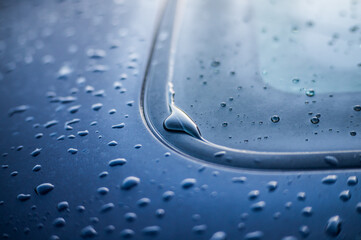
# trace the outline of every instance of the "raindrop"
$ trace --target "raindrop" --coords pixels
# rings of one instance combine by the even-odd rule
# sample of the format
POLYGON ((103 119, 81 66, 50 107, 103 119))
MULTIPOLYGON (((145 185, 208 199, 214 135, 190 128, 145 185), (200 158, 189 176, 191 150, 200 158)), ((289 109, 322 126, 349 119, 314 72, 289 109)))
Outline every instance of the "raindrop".
POLYGON ((341 192, 339 196, 341 200, 345 202, 349 200, 351 198, 351 194, 349 190, 345 190, 341 192))
POLYGON ((312 124, 318 124, 320 120, 319 121, 319 117, 318 119, 315 115, 315 117, 312 117, 310 121, 311 121, 312 124))
POLYGON ((66 201, 61 201, 63 202, 59 202, 57 206, 58 211, 61 212, 69 209, 69 203, 66 201))
POLYGON ((102 206, 100 210, 101 213, 104 213, 109 211, 115 207, 116 206, 112 203, 108 203, 103 205, 102 206))
POLYGON ((74 155, 75 154, 79 151, 78 150, 74 148, 69 148, 67 151, 72 154, 74 155))
POLYGON ((306 208, 305 206, 302 210, 302 214, 307 217, 312 216, 313 212, 312 207, 308 206, 306 208))
POLYGON ((56 227, 61 227, 65 226, 66 222, 64 218, 60 217, 56 218, 53 222, 53 225, 56 227))
POLYGON ((114 140, 112 142, 111 140, 108 144, 108 146, 115 146, 119 144, 114 140))
POLYGON ((244 238, 244 239, 249 240, 259 240, 264 236, 263 232, 259 231, 255 231, 253 232, 247 233, 244 238))
POLYGON ((8 111, 8 112, 9 117, 11 117, 15 114, 22 113, 29 109, 29 106, 27 105, 19 105, 19 106, 12 108, 8 111))
POLYGON ((227 236, 225 232, 220 231, 215 233, 214 233, 210 239, 211 240, 226 240, 227 238, 227 236))
POLYGON ((299 230, 300 233, 303 238, 305 238, 309 236, 310 232, 310 230, 308 226, 304 225, 300 227, 299 230))
POLYGON ((274 123, 276 123, 280 121, 280 117, 278 115, 274 115, 271 117, 271 121, 274 123))
POLYGON ((196 179, 192 178, 188 178, 184 179, 181 183, 182 188, 187 189, 191 188, 192 187, 196 184, 196 179))
POLYGON ((109 191, 109 189, 105 187, 99 187, 97 190, 97 192, 101 195, 106 195, 109 191))
POLYGON ((301 201, 304 201, 306 198, 306 193, 304 192, 299 192, 297 195, 297 199, 301 201))
POLYGON ((103 104, 101 103, 97 103, 92 105, 92 109, 95 111, 98 111, 102 108, 103 104))
POLYGON ((251 205, 251 209, 254 211, 259 211, 263 210, 266 205, 267 204, 263 201, 260 201, 251 205))
POLYGON ((279 184, 275 181, 271 181, 267 183, 267 187, 269 190, 271 192, 275 190, 276 190, 276 189, 278 185, 279 184))
POLYGON ((135 234, 135 232, 133 230, 129 229, 125 229, 121 231, 121 236, 124 238, 132 238, 135 234))
POLYGON ((337 176, 335 175, 329 175, 327 176, 322 179, 322 183, 327 184, 332 184, 336 182, 337 180, 337 176))
POLYGON ((80 136, 85 136, 89 134, 89 131, 87 130, 83 130, 85 131, 79 131, 76 133, 80 136))
POLYGON ((163 200, 167 202, 168 201, 169 201, 174 197, 175 193, 172 191, 168 191, 164 192, 162 196, 163 200))
POLYGON ((161 230, 162 229, 158 226, 147 226, 149 227, 145 227, 142 231, 143 234, 149 236, 154 236, 158 235, 161 230))
POLYGON ((84 227, 81 231, 81 237, 85 239, 86 238, 94 238, 97 234, 96 229, 95 231, 94 227, 89 225, 89 226, 84 227))
POLYGON ((121 166, 123 165, 128 161, 124 158, 119 158, 111 160, 110 160, 108 164, 108 165, 112 167, 117 166, 121 166))
POLYGON ((119 129, 124 128, 125 124, 126 123, 119 123, 121 124, 112 125, 112 128, 115 129, 119 129))
POLYGON ((339 163, 337 158, 333 156, 326 156, 324 159, 327 164, 333 166, 337 166, 339 163))
POLYGON ((197 234, 201 234, 205 232, 207 228, 208 227, 204 224, 200 225, 197 225, 192 228, 192 231, 197 234))
POLYGON ((155 213, 155 215, 159 218, 163 218, 163 217, 165 214, 165 210, 163 209, 157 209, 155 213))
POLYGON ((42 149, 41 148, 37 148, 32 152, 29 154, 33 157, 35 157, 39 155, 42 149))
POLYGON ((306 91, 306 96, 311 97, 313 97, 315 95, 315 91, 312 89, 310 89, 306 91))
POLYGON ((134 222, 136 220, 137 216, 136 214, 132 212, 129 212, 125 214, 124 217, 127 222, 134 222))
POLYGON ((29 200, 31 197, 31 195, 29 194, 19 194, 17 197, 18 200, 22 202, 29 200))
POLYGON ((44 195, 48 193, 54 189, 54 185, 53 185, 50 183, 44 183, 39 185, 38 185, 35 190, 36 193, 40 195, 44 195))
POLYGON ((41 165, 35 165, 32 170, 33 172, 37 172, 41 170, 41 165))
POLYGON ((150 204, 151 200, 148 198, 142 198, 137 201, 137 205, 140 207, 145 207, 150 204))
POLYGON ((259 196, 260 192, 258 190, 254 190, 248 193, 249 200, 250 199, 252 200, 255 199, 259 196))
POLYGON ((347 180, 347 185, 352 186, 356 185, 358 182, 358 178, 355 176, 350 176, 347 180))
POLYGON ((125 190, 130 190, 130 189, 135 187, 136 186, 140 183, 140 179, 136 177, 132 176, 128 176, 130 177, 125 178, 123 181, 121 188, 125 190))
POLYGON ((353 107, 354 111, 361 111, 361 106, 360 105, 356 105, 353 107))
POLYGON ((326 233, 332 236, 336 236, 340 233, 342 224, 342 221, 338 215, 331 217, 328 221, 326 227, 326 233))

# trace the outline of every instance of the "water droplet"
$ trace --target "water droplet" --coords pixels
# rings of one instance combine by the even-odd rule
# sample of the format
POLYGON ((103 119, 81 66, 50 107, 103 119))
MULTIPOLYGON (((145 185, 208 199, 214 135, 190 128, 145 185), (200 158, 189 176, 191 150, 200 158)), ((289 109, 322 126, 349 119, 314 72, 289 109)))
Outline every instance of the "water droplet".
POLYGON ((358 182, 358 178, 355 176, 350 176, 347 180, 347 185, 352 186, 356 185, 358 182))
POLYGON ((151 200, 148 198, 142 198, 137 201, 137 205, 140 207, 145 207, 150 204, 151 200))
POLYGON ((132 212, 129 212, 125 214, 124 217, 127 222, 133 222, 137 219, 137 215, 136 214, 132 212))
POLYGON ((356 211, 361 214, 361 202, 358 202, 356 205, 356 211))
POLYGON ((171 110, 171 115, 166 118, 163 125, 165 129, 172 131, 179 131, 187 133, 192 136, 196 138, 201 139, 201 135, 199 130, 198 127, 188 115, 180 109, 173 104, 169 106, 171 110))
POLYGON ((131 238, 135 235, 135 232, 131 229, 125 229, 121 231, 121 236, 126 239, 131 238))
POLYGON ((300 82, 300 79, 296 78, 294 78, 293 80, 292 78, 292 83, 296 84, 300 82))
POLYGON ((44 183, 39 185, 38 185, 35 190, 36 193, 40 195, 44 195, 48 193, 54 189, 54 185, 53 185, 50 183, 44 183))
POLYGON ((337 166, 339 163, 337 158, 333 156, 326 156, 324 159, 327 164, 333 166, 337 166))
POLYGON ((306 193, 304 192, 299 192, 297 195, 297 199, 301 201, 304 201, 306 198, 306 193))
POLYGON ((65 79, 71 74, 73 70, 67 65, 65 65, 61 67, 58 72, 58 79, 65 79))
POLYGON ((352 136, 356 136, 357 135, 356 131, 350 131, 350 135, 352 136))
POLYGON ((102 206, 100 210, 101 214, 102 213, 108 212, 116 206, 112 203, 108 203, 103 205, 102 206))
POLYGON ((276 123, 280 121, 280 117, 278 115, 274 115, 271 117, 271 121, 274 123, 276 123))
POLYGON ((92 109, 95 111, 98 111, 102 108, 103 104, 101 103, 97 103, 92 105, 92 109))
POLYGON ((130 190, 130 189, 135 187, 136 186, 140 183, 140 179, 136 177, 132 176, 128 176, 130 177, 125 178, 123 181, 121 188, 125 190, 130 190))
POLYGON ((42 149, 41 148, 37 148, 29 154, 33 157, 34 157, 38 156, 40 153, 42 149))
POLYGON ((74 155, 75 154, 79 151, 78 150, 74 148, 69 148, 67 151, 72 154, 74 155))
POLYGON ((37 172, 41 170, 41 165, 35 165, 32 170, 33 172, 37 172))
POLYGON ((322 183, 327 184, 332 184, 336 182, 337 180, 337 176, 335 175, 329 175, 327 176, 322 179, 322 183))
POLYGON ((112 167, 117 166, 121 166, 123 165, 128 161, 124 158, 119 158, 111 160, 110 160, 108 164, 108 165, 112 167))
POLYGON ((342 221, 338 215, 331 217, 328 221, 326 227, 326 233, 332 236, 336 236, 340 233, 341 229, 342 221))
POLYGON ((212 155, 215 157, 224 157, 222 156, 226 155, 226 151, 218 151, 220 152, 216 152, 212 155))
POLYGON ((227 238, 227 236, 225 232, 220 231, 215 233, 214 233, 210 239, 211 240, 226 240, 227 238))
POLYGON ((155 213, 155 215, 159 218, 163 218, 163 217, 165 214, 165 210, 163 209, 157 209, 155 213))
POLYGON ((29 194, 19 194, 17 197, 18 200, 22 202, 29 200, 31 197, 31 195, 29 194))
POLYGON ((293 236, 285 236, 287 237, 283 237, 282 240, 297 240, 297 238, 293 236))
POLYGON ((106 56, 106 52, 104 50, 100 49, 95 49, 91 48, 89 49, 88 49, 86 53, 89 58, 97 59, 104 58, 106 56))
POLYGON ((82 130, 84 131, 79 131, 76 133, 80 136, 85 136, 89 134, 89 131, 87 130, 82 130))
POLYGON ((312 89, 310 89, 306 91, 306 96, 311 97, 313 97, 315 95, 315 91, 312 89))
POLYGON ((61 201, 63 202, 59 202, 57 206, 58 211, 61 212, 69 209, 69 203, 66 201, 61 201))
POLYGON ((9 117, 11 117, 15 114, 23 113, 24 112, 29 109, 29 106, 27 105, 19 105, 19 106, 9 109, 8 114, 9 117))
POLYGON ((221 62, 217 60, 213 60, 215 61, 212 61, 211 65, 212 67, 216 67, 220 66, 221 62))
POLYGON ((192 231, 197 234, 201 234, 205 232, 207 228, 208 227, 204 224, 200 225, 197 225, 192 228, 192 231))
POLYGON ((99 187, 97 190, 97 192, 101 195, 106 195, 109 191, 109 189, 105 187, 99 187))
POLYGON ((263 232, 259 231, 253 231, 255 232, 250 232, 245 235, 244 239, 249 240, 259 240, 264 236, 263 232))
POLYGON ((68 110, 69 113, 74 114, 77 112, 78 112, 79 108, 80 110, 81 105, 74 105, 76 106, 69 107, 68 110))
POLYGON ((90 225, 85 227, 81 230, 81 237, 85 239, 86 238, 94 238, 97 234, 97 233, 93 226, 90 225))
POLYGON ((361 111, 361 106, 360 105, 356 105, 353 107, 354 111, 361 111))
POLYGON ((310 234, 310 230, 308 226, 304 225, 300 227, 299 230, 300 233, 303 238, 309 237, 307 236, 310 234))
POLYGON ((250 191, 248 194, 249 199, 254 200, 252 199, 256 199, 259 195, 261 193, 257 190, 252 190, 254 191, 250 191))
POLYGON ((108 146, 115 146, 119 144, 114 140, 112 142, 111 140, 108 144, 108 146))
POLYGON ((313 212, 312 207, 308 206, 306 208, 305 206, 302 210, 302 214, 305 216, 308 216, 306 217, 312 216, 313 212))
POLYGON ((319 117, 318 119, 315 115, 314 117, 312 117, 310 121, 311 121, 312 124, 318 124, 320 120, 319 121, 319 117))
POLYGON ((168 191, 164 192, 162 196, 163 200, 167 202, 168 201, 169 201, 174 197, 175 193, 172 191, 168 191))
POLYGON ((341 192, 339 196, 341 200, 345 202, 349 200, 351 198, 351 194, 349 190, 345 190, 341 192))
POLYGON ((256 211, 260 211, 263 210, 266 205, 267 204, 263 201, 259 201, 259 202, 252 204, 251 207, 252 210, 258 212, 256 211))
POLYGON ((181 182, 181 184, 182 188, 187 189, 188 189, 194 186, 196 183, 197 182, 196 179, 192 178, 187 178, 185 179, 181 182))
POLYGON ((158 226, 147 226, 149 227, 145 227, 142 231, 143 234, 149 236, 154 236, 158 235, 161 230, 162 229, 158 226))
POLYGON ((103 178, 107 176, 108 174, 108 172, 106 171, 101 172, 98 176, 99 178, 103 178))
POLYGON ((64 227, 66 223, 65 219, 61 217, 57 217, 59 218, 54 219, 53 224, 55 227, 64 227))
POLYGON ((121 124, 112 125, 112 128, 115 129, 119 129, 124 128, 125 124, 126 123, 119 123, 121 124))
POLYGON ((271 192, 277 189, 278 184, 277 181, 271 181, 267 183, 267 187, 269 190, 271 192))

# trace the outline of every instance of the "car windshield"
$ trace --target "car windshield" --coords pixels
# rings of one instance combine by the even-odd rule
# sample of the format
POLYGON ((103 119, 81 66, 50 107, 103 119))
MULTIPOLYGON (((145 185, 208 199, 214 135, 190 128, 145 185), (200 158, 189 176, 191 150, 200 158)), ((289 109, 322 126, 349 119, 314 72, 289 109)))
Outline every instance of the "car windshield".
POLYGON ((248 151, 260 153, 272 153, 286 160, 286 154, 351 154, 346 159, 356 159, 355 154, 360 152, 361 136, 360 132, 361 96, 361 42, 360 33, 361 5, 354 1, 343 4, 338 0, 334 0, 332 5, 329 1, 288 1, 284 0, 260 1, 180 1, 168 10, 158 38, 148 80, 145 101, 150 106, 145 108, 151 123, 168 143, 191 154, 198 154, 204 158, 207 146, 214 150, 241 152, 248 151), (183 131, 205 142, 202 146, 178 134, 172 136, 163 131, 163 120, 166 130, 183 131), (166 111, 169 103, 170 112, 166 111), (343 6, 341 9, 332 6, 343 6))
POLYGON ((361 5, 351 2, 344 4, 344 9, 340 10, 328 1, 281 1, 187 1, 182 8, 178 33, 174 45, 174 72, 172 80, 174 85, 176 105, 185 111, 197 124, 205 138, 212 142, 237 148, 243 148, 262 151, 312 151, 358 149, 360 142, 359 136, 352 136, 351 132, 359 128, 358 113, 353 109, 355 105, 361 104, 361 46, 359 24, 361 17, 361 5))

